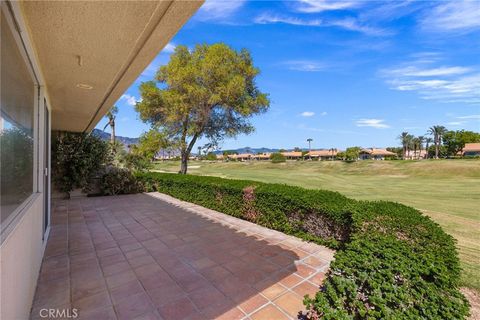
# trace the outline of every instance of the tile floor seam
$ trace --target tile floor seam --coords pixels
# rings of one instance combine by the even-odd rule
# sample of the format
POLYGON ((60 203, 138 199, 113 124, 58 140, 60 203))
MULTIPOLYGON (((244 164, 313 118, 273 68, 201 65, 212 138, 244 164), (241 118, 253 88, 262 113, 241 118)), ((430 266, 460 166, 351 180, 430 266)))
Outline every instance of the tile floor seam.
MULTIPOLYGON (((113 309, 116 319, 120 318, 119 317, 118 311, 116 309, 114 305, 113 299, 111 295, 111 293, 106 280, 106 276, 100 262, 99 258, 97 254, 97 250, 94 243, 90 229, 87 227, 88 232, 91 242, 92 240, 93 249, 95 256, 95 258, 100 269, 102 276, 103 282, 105 286, 111 305, 112 310, 113 309)), ((99 217, 100 221, 101 219, 103 226, 104 224, 104 220, 99 217)), ((80 207, 82 212, 83 213, 83 207, 80 207)), ((96 214, 97 215, 98 215, 97 210, 95 210, 96 214)), ((83 220, 85 225, 85 217, 83 220)), ((73 291, 72 293, 72 300, 73 298, 73 291)), ((70 280, 71 282, 71 278, 70 276, 70 280)), ((84 217, 83 214, 81 215, 84 217)), ((68 230, 70 229, 69 227, 68 230)))

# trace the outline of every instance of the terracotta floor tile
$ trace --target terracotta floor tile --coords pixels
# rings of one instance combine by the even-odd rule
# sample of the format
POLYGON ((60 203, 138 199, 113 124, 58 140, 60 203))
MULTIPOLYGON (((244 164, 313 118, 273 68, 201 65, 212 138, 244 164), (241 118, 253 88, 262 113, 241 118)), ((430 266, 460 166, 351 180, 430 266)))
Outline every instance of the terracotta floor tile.
POLYGON ((240 309, 247 314, 251 313, 262 306, 263 305, 267 304, 269 301, 264 297, 259 294, 250 297, 244 301, 239 304, 240 309))
POLYGON ((181 287, 174 283, 168 284, 163 284, 155 288, 147 289, 147 293, 150 297, 153 303, 157 307, 172 301, 178 300, 181 298, 185 298, 186 294, 181 287))
POLYGON ((246 316, 244 312, 239 309, 235 304, 231 303, 220 307, 216 306, 207 308, 202 310, 202 314, 204 315, 206 319, 225 320, 237 320, 242 319, 246 316))
POLYGON ((151 311, 155 309, 154 308, 147 294, 143 292, 128 297, 120 301, 116 304, 114 306, 116 312, 119 320, 129 320, 133 319, 138 316, 142 315, 151 311))
POLYGON ((200 259, 192 262, 192 266, 197 269, 201 269, 210 268, 216 265, 216 263, 207 257, 204 257, 200 259))
POLYGON ((106 285, 104 279, 99 279, 101 280, 85 281, 81 281, 74 283, 72 283, 72 299, 75 301, 92 295, 107 290, 106 285))
POLYGON ((299 295, 300 297, 304 297, 305 295, 309 295, 310 297, 314 297, 317 292, 319 291, 319 287, 312 284, 306 281, 303 282, 292 288, 292 292, 293 291, 299 295))
POLYGON ((314 274, 317 270, 307 265, 302 263, 299 263, 295 265, 296 270, 296 274, 304 278, 306 278, 314 274))
POLYGON ((158 310, 161 316, 166 320, 181 320, 186 319, 190 316, 194 315, 198 313, 195 307, 191 301, 187 297, 182 297, 182 298, 169 302, 159 307, 158 310))
POLYGON ((316 274, 309 278, 309 282, 310 281, 315 284, 315 285, 320 286, 322 285, 326 277, 325 273, 321 272, 316 273, 316 274))
POLYGON ((157 263, 153 257, 151 256, 140 256, 142 257, 137 257, 130 260, 129 261, 130 265, 134 268, 146 265, 155 264, 157 263))
POLYGON ((106 277, 105 279, 109 288, 111 289, 115 287, 129 282, 138 279, 133 271, 129 270, 130 271, 126 271, 110 276, 106 277))
POLYGON ((233 303, 213 286, 206 286, 199 289, 193 291, 188 294, 188 296, 190 299, 196 306, 200 311, 205 309, 209 307, 220 307, 224 305, 230 305, 233 303))
POLYGON ((122 261, 109 265, 101 267, 105 276, 110 276, 118 273, 127 271, 131 270, 131 267, 129 263, 125 261, 122 261))
POLYGON ((86 320, 94 319, 109 320, 117 320, 117 317, 114 310, 112 306, 106 306, 108 307, 103 307, 94 309, 92 310, 80 311, 77 319, 86 320))
POLYGON ((306 264, 314 268, 320 268, 328 264, 327 263, 327 262, 319 259, 314 256, 310 256, 305 259, 302 261, 306 264))
POLYGON ((290 274, 290 275, 280 280, 280 283, 288 288, 292 288, 303 280, 304 279, 295 274, 290 274))
POLYGON ((72 307, 79 309, 80 312, 88 312, 91 310, 103 307, 107 307, 111 305, 111 301, 107 290, 82 298, 78 300, 72 300, 72 307))
POLYGON ((275 320, 290 319, 285 314, 278 309, 278 308, 271 304, 267 305, 250 316, 251 320, 275 320))
POLYGON ((139 281, 135 280, 116 287, 110 290, 110 295, 113 302, 115 304, 119 303, 119 301, 129 297, 136 294, 144 292, 144 290, 142 286, 139 281))
POLYGON ((282 309, 290 316, 296 319, 299 314, 299 312, 304 312, 305 308, 303 304, 303 299, 301 298, 297 295, 291 292, 288 292, 274 300, 274 304, 281 308, 282 309))
POLYGON ((272 300, 284 293, 287 289, 285 287, 278 283, 275 283, 270 286, 262 290, 261 292, 267 299, 272 300))

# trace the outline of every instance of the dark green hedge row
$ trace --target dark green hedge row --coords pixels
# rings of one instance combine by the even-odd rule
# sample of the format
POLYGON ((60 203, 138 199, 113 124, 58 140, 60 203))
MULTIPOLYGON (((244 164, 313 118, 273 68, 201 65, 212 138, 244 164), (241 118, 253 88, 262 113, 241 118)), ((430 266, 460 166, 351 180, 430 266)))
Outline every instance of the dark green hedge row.
POLYGON ((144 173, 137 176, 147 191, 159 191, 180 199, 198 204, 237 217, 250 220, 264 226, 330 246, 338 250, 322 289, 313 297, 306 297, 305 303, 309 310, 308 317, 314 319, 464 319, 468 314, 468 303, 458 289, 460 268, 453 238, 445 233, 438 225, 417 210, 397 203, 355 201, 335 192, 320 190, 309 190, 297 187, 242 180, 233 180, 211 177, 157 173, 144 173))

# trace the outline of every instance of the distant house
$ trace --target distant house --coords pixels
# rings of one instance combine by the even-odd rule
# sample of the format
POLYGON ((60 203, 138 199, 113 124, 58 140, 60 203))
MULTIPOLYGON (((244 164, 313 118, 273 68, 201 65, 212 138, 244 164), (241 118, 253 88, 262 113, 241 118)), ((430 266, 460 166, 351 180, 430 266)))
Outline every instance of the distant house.
POLYGON ((462 150, 462 155, 465 156, 480 156, 480 143, 466 143, 463 149, 462 150))
POLYGON ((300 159, 304 156, 302 156, 302 152, 292 151, 288 151, 290 152, 281 152, 282 155, 286 157, 286 159, 291 160, 295 160, 300 159))
POLYGON ((360 151, 359 158, 361 160, 366 160, 370 159, 375 160, 383 160, 388 156, 396 156, 396 153, 388 151, 384 149, 372 148, 365 148, 360 151))
POLYGON ((271 153, 260 153, 262 154, 257 154, 252 157, 256 160, 269 160, 271 155, 271 153))
POLYGON ((236 154, 228 155, 228 158, 232 160, 243 161, 252 160, 254 155, 249 153, 244 153, 246 154, 236 154))
POLYGON ((335 157, 337 156, 338 152, 337 148, 332 150, 313 150, 306 154, 306 157, 313 158, 313 159, 317 158, 320 160, 331 160, 335 157))
POLYGON ((408 150, 405 155, 405 159, 413 160, 416 159, 423 159, 427 158, 428 152, 425 150, 420 150, 422 151, 417 150, 417 151, 412 150, 408 150))

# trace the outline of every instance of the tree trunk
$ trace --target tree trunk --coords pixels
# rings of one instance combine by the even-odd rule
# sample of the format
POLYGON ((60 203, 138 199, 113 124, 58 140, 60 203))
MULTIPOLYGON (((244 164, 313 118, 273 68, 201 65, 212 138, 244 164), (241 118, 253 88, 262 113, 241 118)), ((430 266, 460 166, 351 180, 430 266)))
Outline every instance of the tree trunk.
POLYGON ((186 174, 187 172, 188 161, 188 157, 186 151, 182 151, 181 156, 181 167, 179 173, 182 174, 186 174))
POLYGON ((185 174, 187 173, 188 161, 189 156, 194 145, 195 144, 198 137, 198 136, 199 135, 195 134, 186 149, 182 148, 181 153, 181 167, 179 173, 181 174, 185 174))
POLYGON ((436 139, 435 142, 435 159, 438 159, 439 157, 439 146, 438 139, 436 139))
POLYGON ((113 122, 111 122, 111 129, 112 129, 111 134, 111 138, 110 140, 112 141, 110 141, 112 145, 115 143, 115 123, 113 122))

